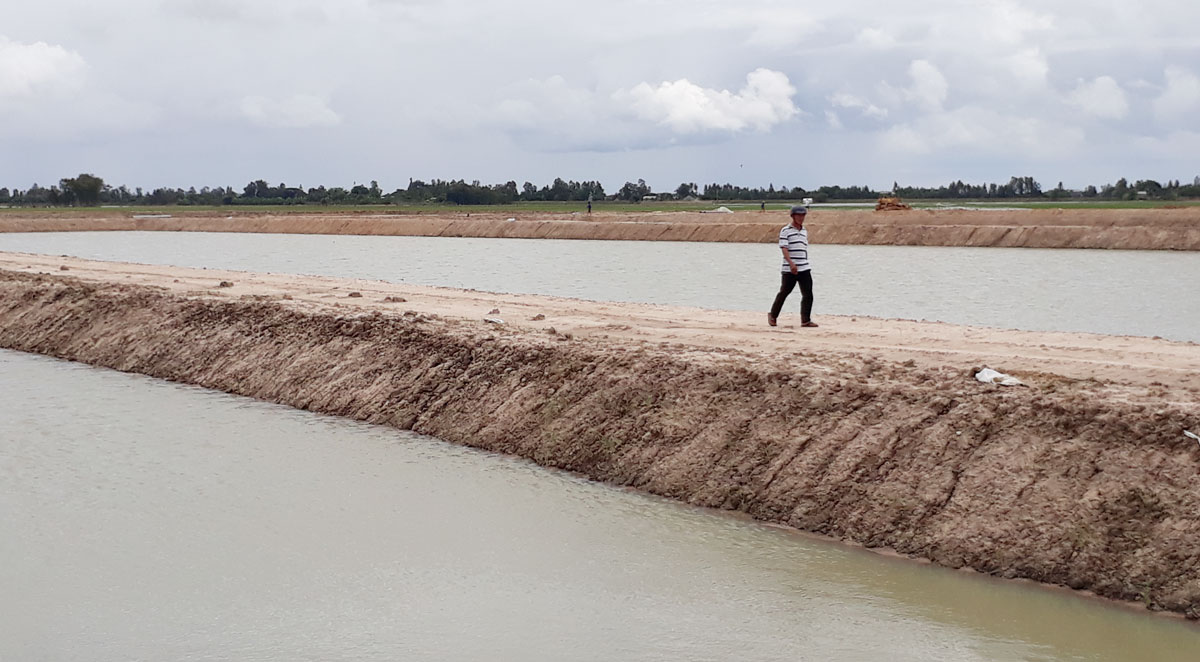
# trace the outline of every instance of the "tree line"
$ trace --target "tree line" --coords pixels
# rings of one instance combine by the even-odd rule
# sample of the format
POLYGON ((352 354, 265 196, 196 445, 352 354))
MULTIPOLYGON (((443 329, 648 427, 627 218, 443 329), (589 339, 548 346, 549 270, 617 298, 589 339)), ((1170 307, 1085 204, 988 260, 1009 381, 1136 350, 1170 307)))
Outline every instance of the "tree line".
POLYGON ((485 186, 478 181, 468 183, 462 180, 410 180, 407 188, 399 188, 389 193, 382 190, 377 181, 345 187, 316 187, 290 186, 284 183, 273 186, 263 180, 252 181, 239 190, 223 186, 195 188, 159 188, 147 191, 139 187, 131 190, 126 185, 111 186, 92 174, 82 174, 73 178, 62 179, 57 185, 43 187, 35 183, 26 190, 0 188, 0 203, 12 206, 185 205, 355 205, 421 203, 443 203, 463 205, 483 205, 504 204, 522 201, 583 201, 609 199, 599 181, 565 181, 557 177, 552 184, 540 187, 526 181, 519 189, 515 181, 485 186))
POLYGON ((642 201, 648 199, 725 201, 772 201, 811 198, 816 202, 844 200, 870 200, 887 194, 907 199, 1048 199, 1089 198, 1109 200, 1159 199, 1168 200, 1200 197, 1200 176, 1187 185, 1172 179, 1163 184, 1153 180, 1137 180, 1131 184, 1125 178, 1099 187, 1090 185, 1081 190, 1066 189, 1062 183, 1047 191, 1032 177, 1013 177, 1006 183, 967 184, 960 180, 938 187, 912 187, 894 183, 890 191, 873 190, 868 186, 823 186, 811 190, 800 187, 750 187, 713 183, 698 187, 696 183, 683 182, 671 192, 654 192, 643 179, 626 183, 614 193, 608 195, 599 181, 575 182, 557 178, 550 184, 539 187, 527 181, 519 187, 515 181, 492 185, 456 180, 410 180, 407 187, 384 193, 376 181, 344 187, 270 185, 264 180, 254 180, 238 190, 228 187, 134 189, 106 184, 103 179, 87 172, 45 188, 35 184, 25 190, 0 188, 0 205, 16 206, 175 205, 354 205, 436 203, 463 205, 491 205, 529 202, 642 201))

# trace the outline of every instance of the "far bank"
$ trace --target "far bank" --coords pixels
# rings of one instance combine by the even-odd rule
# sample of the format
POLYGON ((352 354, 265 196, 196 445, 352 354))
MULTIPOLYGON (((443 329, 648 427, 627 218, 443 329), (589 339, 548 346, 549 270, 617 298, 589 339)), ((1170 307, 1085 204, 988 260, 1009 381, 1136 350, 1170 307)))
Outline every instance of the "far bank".
MULTIPOLYGON (((527 212, 498 213, 492 208, 485 212, 389 213, 302 212, 281 214, 231 208, 195 213, 167 208, 160 214, 139 214, 117 210, 55 212, 11 210, 0 215, 0 232, 149 231, 505 238, 762 243, 774 242, 787 219, 785 212, 740 211, 729 213, 684 211, 569 213, 527 212)), ((825 244, 1152 250, 1200 250, 1200 207, 1137 209, 1088 209, 918 210, 881 212, 857 209, 832 209, 816 207, 807 220, 812 242, 825 244)))

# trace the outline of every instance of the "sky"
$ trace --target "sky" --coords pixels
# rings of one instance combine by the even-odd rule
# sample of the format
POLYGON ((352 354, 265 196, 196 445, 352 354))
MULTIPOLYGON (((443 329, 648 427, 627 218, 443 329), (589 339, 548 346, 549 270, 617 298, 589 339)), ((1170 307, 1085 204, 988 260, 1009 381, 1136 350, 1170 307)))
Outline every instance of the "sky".
POLYGON ((0 186, 22 189, 86 172, 129 187, 243 186, 256 178, 296 186, 347 186, 376 180, 386 192, 407 186, 410 178, 548 184, 555 178, 600 181, 610 193, 640 177, 656 191, 672 191, 682 182, 815 187, 824 185, 935 186, 954 181, 1003 183, 1013 176, 1034 176, 1047 190, 1061 181, 1070 189, 1115 182, 1118 178, 1193 181, 1200 168, 1200 3, 1184 0, 1041 0, 840 0, 836 2, 667 0, 511 0, 43 0, 8 4, 0 27, 0 186))

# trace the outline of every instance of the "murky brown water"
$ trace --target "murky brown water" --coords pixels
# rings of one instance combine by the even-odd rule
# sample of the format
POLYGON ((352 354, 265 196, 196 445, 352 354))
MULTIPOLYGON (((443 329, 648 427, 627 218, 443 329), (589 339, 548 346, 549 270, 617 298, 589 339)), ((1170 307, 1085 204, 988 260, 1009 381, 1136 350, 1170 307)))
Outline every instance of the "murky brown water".
MULTIPOLYGON (((767 311, 779 285, 779 251, 771 244, 334 236, 145 232, 0 234, 0 249, 157 264, 365 278, 503 292, 544 294, 590 299, 683 305, 714 309, 767 311)), ((1032 330, 1078 331, 1162 337, 1200 342, 1200 306, 1180 304, 1180 293, 1193 292, 1200 279, 1200 252, 814 245, 811 250, 817 299, 815 314, 867 315, 1032 330)), ((797 296, 787 310, 798 311, 797 296)))
POLYGON ((815 660, 1193 660, 1200 647, 1200 627, 1057 592, 888 558, 730 517, 591 483, 533 465, 408 434, 166 382, 25 354, 0 352, 0 660, 815 660))

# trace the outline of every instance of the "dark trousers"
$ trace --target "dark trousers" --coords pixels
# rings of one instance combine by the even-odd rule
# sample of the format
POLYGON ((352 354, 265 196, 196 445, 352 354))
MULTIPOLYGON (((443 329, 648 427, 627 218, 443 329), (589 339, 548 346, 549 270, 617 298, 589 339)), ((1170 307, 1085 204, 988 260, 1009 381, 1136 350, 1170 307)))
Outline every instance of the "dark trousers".
POLYGON ((811 270, 805 270, 793 275, 790 271, 782 273, 781 287, 775 299, 770 312, 772 317, 778 318, 786 299, 798 283, 802 294, 801 311, 801 322, 809 322, 813 303, 813 290, 811 270))

